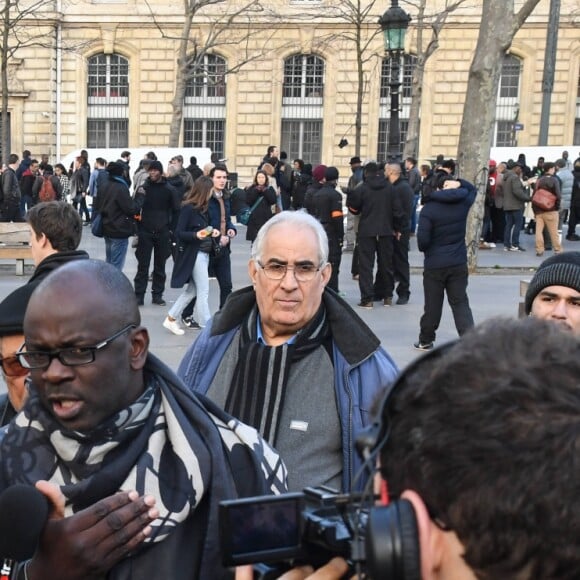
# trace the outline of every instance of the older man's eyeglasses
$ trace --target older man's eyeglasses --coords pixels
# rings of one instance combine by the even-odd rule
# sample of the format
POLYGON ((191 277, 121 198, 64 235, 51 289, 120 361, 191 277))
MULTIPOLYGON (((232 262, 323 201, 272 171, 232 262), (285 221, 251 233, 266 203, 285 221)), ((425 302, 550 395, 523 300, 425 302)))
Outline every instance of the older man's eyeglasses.
POLYGON ((287 264, 275 263, 275 262, 264 265, 258 261, 258 264, 268 278, 274 280, 282 280, 286 275, 288 270, 292 270, 297 281, 301 282, 305 282, 313 280, 316 274, 322 267, 308 262, 296 264, 294 266, 290 266, 287 264))
POLYGON ((18 357, 15 354, 14 356, 0 357, 0 363, 2 367, 4 373, 6 377, 18 377, 27 375, 29 370, 21 365, 18 357))
POLYGON ((25 346, 19 350, 16 354, 21 365, 27 369, 43 369, 48 368, 54 358, 58 358, 61 363, 66 366, 81 366, 95 362, 96 352, 104 348, 112 342, 130 330, 137 326, 132 324, 125 327, 108 338, 93 346, 86 346, 72 347, 47 351, 28 351, 24 350, 25 346))

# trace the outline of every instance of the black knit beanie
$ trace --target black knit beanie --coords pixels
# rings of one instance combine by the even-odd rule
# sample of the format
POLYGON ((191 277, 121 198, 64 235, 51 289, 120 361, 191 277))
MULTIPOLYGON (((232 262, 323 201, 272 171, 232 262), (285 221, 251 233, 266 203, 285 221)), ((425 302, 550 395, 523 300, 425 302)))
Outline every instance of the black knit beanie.
POLYGON ((539 267, 531 281, 528 288, 525 299, 525 309, 526 315, 530 313, 533 301, 539 292, 545 288, 551 286, 563 286, 573 288, 580 293, 580 252, 576 251, 564 252, 553 256, 545 260, 539 267))
POLYGON ((32 293, 37 284, 25 284, 15 290, 0 302, 0 336, 7 336, 23 334, 23 322, 27 307, 32 293))

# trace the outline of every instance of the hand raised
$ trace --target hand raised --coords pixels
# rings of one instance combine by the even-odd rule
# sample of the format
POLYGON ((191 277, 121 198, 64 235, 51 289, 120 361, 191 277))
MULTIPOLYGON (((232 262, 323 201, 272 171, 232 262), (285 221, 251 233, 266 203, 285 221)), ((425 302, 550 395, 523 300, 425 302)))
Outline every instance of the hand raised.
POLYGON ((117 493, 102 500, 88 508, 68 517, 63 517, 59 492, 54 493, 54 487, 45 482, 36 487, 52 501, 55 506, 43 531, 38 548, 27 569, 29 580, 40 580, 46 577, 46 573, 50 569, 50 576, 62 580, 75 580, 99 578, 105 574, 117 563, 140 545, 151 532, 150 523, 159 516, 152 496, 140 496, 134 491, 117 493))

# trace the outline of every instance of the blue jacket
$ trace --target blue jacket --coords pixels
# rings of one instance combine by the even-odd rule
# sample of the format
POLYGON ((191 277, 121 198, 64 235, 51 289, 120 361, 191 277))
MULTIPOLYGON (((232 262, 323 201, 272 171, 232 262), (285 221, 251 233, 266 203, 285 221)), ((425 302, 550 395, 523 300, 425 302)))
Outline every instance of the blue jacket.
MULTIPOLYGON (((343 465, 342 483, 344 492, 352 489, 355 477, 362 464, 362 460, 354 450, 355 439, 358 433, 371 422, 370 410, 378 395, 391 387, 398 373, 397 365, 380 345, 380 341, 346 303, 332 291, 326 290, 322 296, 333 339, 334 380, 342 433, 343 465)), ((203 394, 207 393, 224 354, 238 331, 243 320, 256 303, 253 288, 247 287, 231 294, 223 308, 217 313, 185 355, 179 366, 178 375, 190 389, 203 394)), ((363 476, 356 481, 356 489, 361 490, 367 478, 363 476)))
POLYGON ((417 232, 417 241, 419 250, 424 253, 424 269, 430 269, 445 268, 467 264, 467 251, 465 241, 466 223, 469 210, 475 199, 477 191, 474 185, 467 181, 460 179, 461 187, 457 189, 435 190, 431 192, 420 214, 417 232))

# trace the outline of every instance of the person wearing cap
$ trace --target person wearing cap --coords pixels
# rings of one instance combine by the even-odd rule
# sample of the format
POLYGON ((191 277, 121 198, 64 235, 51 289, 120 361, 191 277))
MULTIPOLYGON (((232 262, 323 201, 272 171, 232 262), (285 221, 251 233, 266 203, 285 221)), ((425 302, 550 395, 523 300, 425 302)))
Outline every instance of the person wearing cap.
POLYGON ((527 315, 559 323, 565 329, 580 337, 580 252, 574 251, 572 252, 564 252, 544 260, 535 273, 528 287, 525 298, 525 311, 527 315))
POLYGON ((33 292, 43 279, 56 269, 71 261, 88 259, 89 255, 84 250, 77 250, 82 236, 82 222, 79 214, 69 203, 53 201, 37 204, 29 210, 26 217, 31 229, 31 237, 30 242, 35 269, 34 273, 27 283, 10 293, 0 304, 0 355, 3 375, 8 389, 8 394, 0 397, 0 426, 8 423, 22 405, 26 397, 25 379, 28 373, 19 363, 14 355, 24 342, 23 329, 23 322, 29 300, 33 292))
POLYGON ((342 203, 342 195, 336 190, 339 174, 337 167, 327 167, 318 165, 314 170, 317 175, 316 179, 321 183, 321 188, 308 198, 308 204, 306 208, 309 214, 313 215, 322 225, 328 237, 329 251, 329 261, 332 267, 328 287, 338 293, 339 289, 339 272, 341 260, 344 234, 344 219, 342 203), (324 173, 318 168, 325 167, 324 173), (320 180, 321 172, 323 176, 320 180))
POLYGON ((160 161, 154 160, 149 164, 148 177, 142 187, 136 192, 136 196, 143 196, 143 201, 141 207, 141 216, 138 222, 138 239, 136 251, 138 266, 134 280, 134 284, 138 305, 144 305, 144 296, 147 289, 151 259, 153 254, 152 291, 152 303, 159 306, 165 306, 166 302, 163 297, 166 279, 166 263, 171 253, 172 224, 176 222, 180 208, 181 200, 175 189, 169 184, 163 174, 163 167, 160 161))
POLYGON ((314 196, 322 187, 324 183, 324 174, 326 170, 326 165, 320 164, 315 166, 312 170, 312 180, 306 190, 304 201, 304 208, 310 213, 311 213, 309 208, 312 202, 314 196))
POLYGON ((128 185, 124 177, 124 168, 119 162, 109 162, 106 171, 108 178, 104 185, 100 186, 99 194, 94 200, 94 210, 101 214, 106 253, 106 261, 122 271, 124 266, 128 247, 128 239, 134 234, 136 226, 134 217, 139 213, 144 197, 143 193, 136 193, 135 198, 131 197, 128 185))

